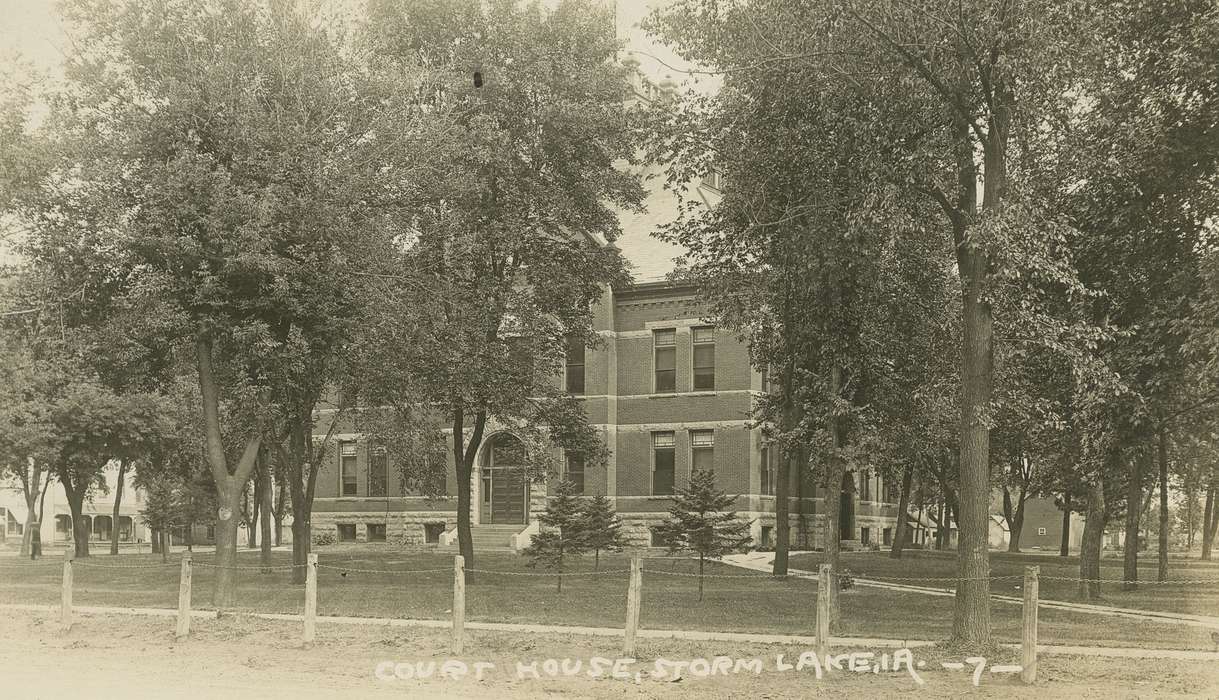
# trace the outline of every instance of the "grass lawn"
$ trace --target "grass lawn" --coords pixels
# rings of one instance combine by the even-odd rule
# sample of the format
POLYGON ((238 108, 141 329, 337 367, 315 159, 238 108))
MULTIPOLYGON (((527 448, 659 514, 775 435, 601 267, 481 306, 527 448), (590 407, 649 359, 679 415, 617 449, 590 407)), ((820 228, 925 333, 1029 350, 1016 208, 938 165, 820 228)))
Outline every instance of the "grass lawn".
MULTIPOLYGON (((1103 605, 1159 611, 1219 616, 1219 562, 1180 559, 1170 560, 1169 579, 1202 579, 1211 583, 1177 584, 1155 584, 1156 565, 1153 555, 1140 561, 1140 578, 1145 582, 1133 591, 1123 591, 1119 582, 1102 584, 1103 605)), ((1039 596, 1046 600, 1078 601, 1076 580, 1080 573, 1078 556, 1067 557, 1045 554, 1021 554, 992 552, 990 556, 991 575, 1021 577, 992 582, 992 592, 1019 596, 1025 566, 1036 565, 1040 567, 1039 596)), ((956 552, 926 550, 905 551, 901 560, 890 559, 887 551, 843 554, 843 565, 860 577, 895 578, 949 577, 956 576, 956 552)), ((1121 558, 1101 558, 1102 579, 1121 581, 1123 574, 1121 558)), ((815 571, 822 560, 820 553, 802 553, 791 556, 791 567, 815 571)), ((927 585, 933 587, 955 587, 952 582, 933 583, 909 581, 912 585, 927 585)))
MULTIPOLYGON (((645 559, 641 625, 653 629, 680 629, 813 635, 816 583, 808 580, 777 580, 721 564, 708 565, 708 574, 733 576, 707 579, 705 601, 698 602, 696 578, 676 575, 696 573, 697 563, 683 560, 645 559)), ((399 550, 389 545, 319 547, 319 615, 445 619, 451 613, 452 555, 399 550), (386 570, 390 573, 369 573, 365 570, 386 570)), ((477 574, 477 580, 467 588, 467 619, 477 621, 621 627, 624 623, 628 558, 619 554, 601 558, 601 575, 565 578, 561 595, 552 576, 532 576, 524 558, 503 551, 477 554, 475 569, 506 572, 477 574)), ((847 636, 935 640, 949 637, 953 599, 856 586, 842 597, 843 623, 834 633, 847 636)), ((96 555, 75 565, 74 599, 77 604, 146 607, 176 607, 179 569, 174 556, 167 567, 133 568, 159 562, 159 555, 96 555)), ((1212 650, 1209 630, 1043 609, 1040 614, 1042 642, 1212 650)), ((60 567, 54 558, 37 563, 8 558, 0 560, 0 602, 58 603, 60 593, 60 567)), ((303 610, 303 587, 290 584, 288 571, 263 572, 238 571, 237 609, 248 611, 298 613, 303 610)), ((1019 642, 1020 606, 992 604, 995 631, 1001 641, 1019 642)), ((194 607, 208 608, 214 570, 200 565, 194 569, 194 607)), ((242 552, 240 565, 257 566, 257 553, 242 552)), ((290 565, 289 553, 275 552, 275 565, 290 565)), ((591 572, 591 560, 581 560, 572 568, 591 572)), ((210 562, 211 553, 196 553, 196 562, 210 562)))

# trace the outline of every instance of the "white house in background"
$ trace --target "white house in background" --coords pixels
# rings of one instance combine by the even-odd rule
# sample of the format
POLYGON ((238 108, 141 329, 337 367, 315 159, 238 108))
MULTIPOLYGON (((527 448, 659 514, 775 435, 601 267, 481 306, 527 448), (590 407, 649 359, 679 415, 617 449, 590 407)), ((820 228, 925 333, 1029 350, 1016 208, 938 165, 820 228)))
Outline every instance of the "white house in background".
MULTIPOLYGON (((97 489, 84 505, 83 516, 89 525, 92 543, 109 544, 111 537, 111 528, 117 525, 121 544, 148 543, 149 529, 141 519, 140 512, 144 505, 144 495, 132 484, 130 470, 125 479, 118 520, 114 522, 114 498, 116 491, 118 472, 118 462, 112 462, 104 471, 106 487, 104 491, 97 489)), ((46 492, 39 537, 44 549, 67 546, 72 540, 71 511, 62 486, 53 481, 46 492)), ((0 516, 4 520, 3 535, 0 539, 7 547, 20 546, 28 513, 25 500, 19 483, 5 483, 0 489, 0 516)))

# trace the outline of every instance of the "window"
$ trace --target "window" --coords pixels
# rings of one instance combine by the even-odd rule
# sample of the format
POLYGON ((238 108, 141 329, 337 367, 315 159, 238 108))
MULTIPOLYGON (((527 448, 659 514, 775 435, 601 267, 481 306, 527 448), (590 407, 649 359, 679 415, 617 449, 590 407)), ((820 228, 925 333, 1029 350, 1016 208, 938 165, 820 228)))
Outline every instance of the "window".
POLYGON ((653 476, 652 491, 654 495, 671 495, 674 491, 674 470, 675 444, 673 432, 657 432, 652 434, 653 442, 653 476))
POLYGON ((892 539, 893 529, 889 527, 883 529, 882 534, 882 540, 884 546, 888 546, 892 545, 892 539))
POLYGON ((858 498, 862 501, 871 501, 871 495, 872 477, 866 471, 861 473, 860 481, 861 491, 858 498))
POLYGON ((586 349, 582 339, 573 337, 568 339, 566 357, 566 368, 565 377, 566 391, 571 394, 578 395, 585 393, 585 357, 586 349))
POLYGON ((715 170, 710 170, 704 177, 701 184, 716 190, 722 190, 723 179, 721 173, 715 170))
POLYGON ((5 509, 0 509, 4 511, 6 516, 6 529, 8 534, 18 536, 23 535, 23 530, 24 524, 16 519, 12 511, 5 509))
POLYGON ((649 543, 651 547, 665 547, 667 544, 658 528, 653 527, 649 529, 650 535, 650 541, 649 543))
POLYGON ((655 371, 654 389, 655 393, 672 393, 676 391, 676 329, 654 330, 654 359, 655 371))
POLYGON ((775 495, 775 465, 774 461, 776 457, 773 450, 768 447, 763 447, 762 450, 760 464, 760 494, 765 495, 775 495))
POLYGON ((691 451, 691 470, 714 471, 714 432, 710 430, 690 431, 691 451))
POLYGON ((357 449, 355 442, 345 442, 340 444, 340 454, 341 496, 357 496, 356 462, 357 449))
POLYGON ((770 547, 773 543, 773 536, 774 526, 762 526, 761 529, 760 545, 763 547, 770 547))
POLYGON ((1047 529, 1043 527, 1039 527, 1038 530, 1038 535, 1041 536, 1045 536, 1047 533, 1047 529))
POLYGON ((583 455, 577 454, 566 454, 566 480, 572 483, 576 494, 584 494, 585 490, 585 471, 583 455))
POLYGON ((382 542, 386 541, 386 524, 373 524, 371 523, 366 525, 367 542, 382 542))
POLYGON ((356 524, 337 524, 337 537, 339 541, 356 541, 356 524))
POLYGON ((862 545, 866 546, 870 544, 870 527, 862 527, 860 531, 860 540, 862 545))
POLYGON ((370 446, 369 451, 368 484, 368 496, 387 496, 387 456, 385 446, 370 446))
POLYGON ((427 523, 424 525, 425 535, 425 543, 432 544, 440 542, 440 538, 445 530, 445 523, 427 523))
POLYGON ((697 327, 692 329, 693 343, 693 389, 697 391, 709 391, 715 389, 715 352, 714 329, 710 327, 697 327))

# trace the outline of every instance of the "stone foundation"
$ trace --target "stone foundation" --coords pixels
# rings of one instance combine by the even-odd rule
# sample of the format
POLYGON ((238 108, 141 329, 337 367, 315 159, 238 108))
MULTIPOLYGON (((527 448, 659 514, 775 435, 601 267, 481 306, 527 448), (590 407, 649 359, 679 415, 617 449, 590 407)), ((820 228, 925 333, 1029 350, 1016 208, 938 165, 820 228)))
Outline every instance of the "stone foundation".
POLYGON ((338 538, 338 524, 355 524, 356 542, 368 542, 367 525, 385 524, 386 528, 386 543, 404 546, 436 546, 436 543, 427 543, 425 526, 430 524, 443 525, 445 531, 456 527, 456 514, 451 511, 413 511, 382 513, 362 512, 340 513, 335 512, 313 513, 312 518, 312 531, 315 535, 322 532, 332 533, 338 538))

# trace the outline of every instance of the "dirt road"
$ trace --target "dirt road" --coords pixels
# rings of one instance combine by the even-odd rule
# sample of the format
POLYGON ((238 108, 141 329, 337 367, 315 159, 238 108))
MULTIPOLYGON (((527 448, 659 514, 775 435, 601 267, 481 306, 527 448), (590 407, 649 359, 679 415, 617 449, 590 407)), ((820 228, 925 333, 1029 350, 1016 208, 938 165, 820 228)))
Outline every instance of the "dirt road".
MULTIPOLYGON (((777 654, 793 665, 804 649, 777 646, 649 639, 640 644, 634 669, 644 670, 637 679, 615 679, 607 672, 590 679, 584 671, 571 677, 548 678, 542 660, 616 658, 618 640, 571 635, 550 637, 486 632, 472 633, 461 665, 470 670, 475 662, 495 664, 477 681, 472 670, 460 679, 441 678, 439 668, 447 658, 445 631, 377 626, 320 626, 316 646, 301 649, 297 624, 238 617, 195 621, 190 640, 174 642, 171 619, 121 616, 85 616, 65 635, 47 613, 7 611, 0 627, 0 695, 17 698, 293 698, 488 698, 511 700, 544 697, 579 698, 676 698, 687 700, 716 698, 875 697, 1027 697, 1030 690, 1012 676, 984 672, 975 688, 970 669, 949 671, 939 665, 952 656, 940 649, 912 650, 924 665, 919 686, 907 672, 867 673, 828 670, 820 680, 811 669, 776 669, 777 654), (695 665, 680 680, 648 678, 657 656, 676 661, 722 656, 763 660, 761 672, 742 671, 701 678, 695 665), (537 663, 539 679, 518 674, 516 662, 537 663), (435 672, 427 680, 401 678, 436 663, 435 672)), ((1035 692, 1040 698, 1215 697, 1219 692, 1219 669, 1210 664, 1141 659, 1105 660, 1047 656, 1035 692)), ((1010 664, 1011 658, 990 661, 1010 664)))

